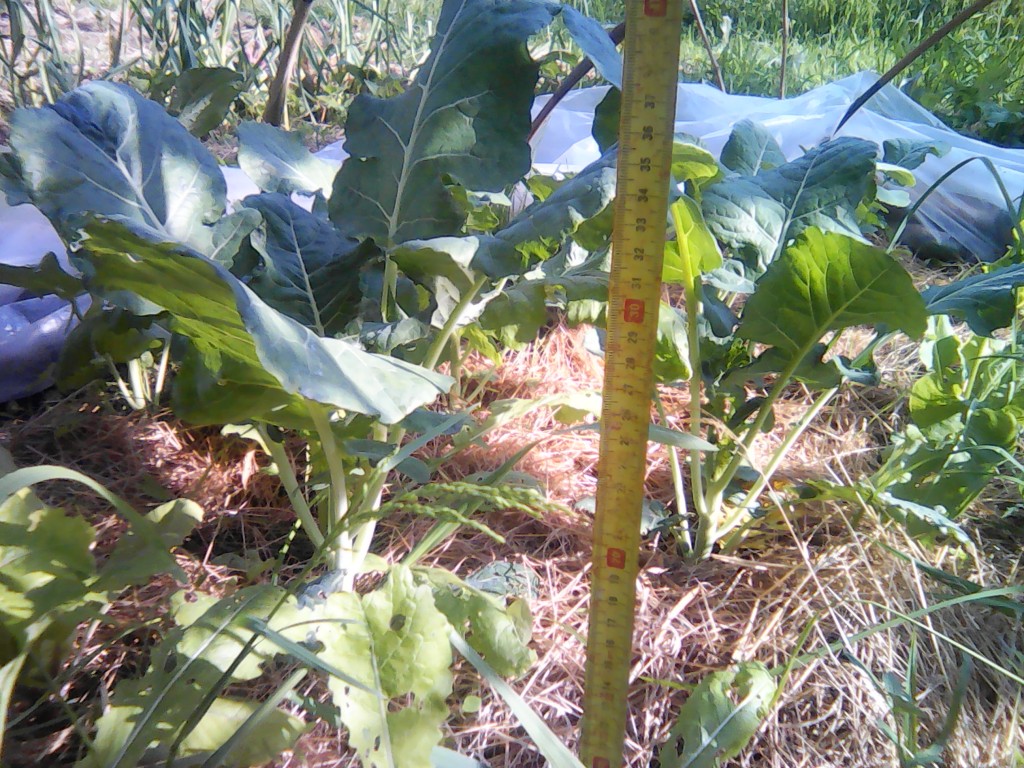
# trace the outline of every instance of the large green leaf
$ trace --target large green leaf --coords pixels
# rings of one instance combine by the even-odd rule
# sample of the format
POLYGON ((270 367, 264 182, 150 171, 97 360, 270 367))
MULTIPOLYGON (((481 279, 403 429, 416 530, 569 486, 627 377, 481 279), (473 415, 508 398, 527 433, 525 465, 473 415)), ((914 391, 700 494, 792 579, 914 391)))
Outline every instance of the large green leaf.
POLYGON ((730 177, 705 188, 702 203, 704 216, 710 229, 721 242, 733 249, 746 265, 748 276, 755 278, 762 273, 790 240, 810 227, 861 237, 856 213, 859 205, 874 194, 877 147, 871 142, 850 138, 838 138, 811 150, 801 157, 784 165, 752 175, 730 177))
POLYGON ((564 248, 555 256, 547 260, 517 283, 491 299, 479 319, 480 327, 494 334, 508 347, 532 341, 548 320, 548 307, 566 308, 575 302, 588 301, 607 301, 608 276, 607 253, 588 254, 577 248, 564 248))
POLYGON ((715 768, 725 761, 738 755, 751 739, 765 716, 776 689, 775 680, 760 662, 746 662, 733 669, 714 672, 704 678, 686 700, 660 754, 661 764, 667 768, 715 768))
POLYGON ((288 194, 295 192, 311 194, 319 191, 329 196, 335 171, 331 165, 311 154, 297 135, 264 123, 244 122, 238 126, 238 163, 242 170, 265 192, 277 192, 288 194))
POLYGON ((728 169, 745 176, 754 176, 764 170, 780 167, 786 163, 786 158, 772 134, 762 125, 745 118, 735 125, 721 153, 721 162, 728 169))
POLYGON ((381 690, 384 699, 333 678, 328 683, 349 734, 348 742, 357 751, 364 767, 429 768, 431 748, 441 740, 440 726, 448 716, 446 698, 452 691, 451 650, 448 640, 451 624, 435 606, 430 586, 416 583, 407 567, 393 566, 382 588, 361 598, 353 593, 334 593, 327 598, 327 608, 331 615, 351 622, 323 625, 318 635, 324 660, 360 681, 371 690, 381 690))
POLYGON ((924 303, 902 266, 882 250, 840 234, 812 229, 808 231, 775 262, 758 284, 756 292, 747 302, 737 334, 742 338, 775 346, 790 356, 798 355, 802 359, 826 333, 853 326, 884 324, 891 328, 902 330, 912 337, 919 337, 925 329, 926 315, 924 303))
POLYGON ((963 319, 975 333, 988 336, 998 329, 1009 326, 1015 316, 1016 306, 1016 289, 1024 284, 1024 264, 1013 264, 942 285, 925 288, 922 292, 929 314, 945 314, 963 319))
POLYGON ((84 214, 91 213, 120 217, 146 226, 169 238, 209 255, 222 236, 209 225, 220 220, 225 210, 226 185, 216 161, 188 131, 157 104, 146 99, 124 85, 95 80, 67 94, 52 105, 43 108, 18 110, 12 115, 10 143, 16 155, 25 187, 32 201, 67 239, 75 239, 84 214))
POLYGON ((361 267, 377 257, 380 253, 370 241, 360 243, 341 236, 329 221, 297 205, 285 194, 271 193, 246 198, 242 205, 259 211, 264 222, 249 238, 262 260, 245 280, 248 286, 269 305, 315 332, 319 336, 337 336, 342 334, 348 322, 354 318, 360 297, 358 273, 361 267))
POLYGON ((530 107, 538 71, 526 48, 527 38, 544 28, 558 11, 558 5, 542 0, 446 0, 442 6, 430 54, 406 92, 388 100, 362 94, 351 105, 346 126, 346 149, 351 155, 335 179, 331 203, 331 218, 350 234, 370 236, 385 245, 457 232, 464 220, 445 185, 445 176, 470 190, 497 191, 521 178, 530 168, 530 150, 526 140, 530 123, 530 107))
MULTIPOLYGON (((212 372, 226 370, 234 379, 223 383, 228 389, 233 382, 262 391, 266 403, 276 402, 276 407, 302 406, 299 397, 348 411, 379 417, 384 423, 394 423, 449 388, 450 378, 391 358, 367 353, 349 341, 321 337, 292 319, 274 310, 222 267, 180 246, 155 241, 153 234, 115 221, 93 221, 87 226, 89 258, 94 271, 93 286, 101 292, 132 291, 170 312, 173 330, 191 339, 206 368, 212 372)), ((250 413, 250 417, 274 421, 273 413, 250 413)))

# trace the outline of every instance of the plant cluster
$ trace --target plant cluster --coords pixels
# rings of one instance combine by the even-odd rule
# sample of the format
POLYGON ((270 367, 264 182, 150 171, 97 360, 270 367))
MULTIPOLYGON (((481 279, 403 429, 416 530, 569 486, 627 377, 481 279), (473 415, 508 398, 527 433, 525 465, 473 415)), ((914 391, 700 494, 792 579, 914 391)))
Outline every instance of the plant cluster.
MULTIPOLYGON (((126 393, 141 405, 170 385, 173 412, 191 423, 220 425, 253 441, 274 465, 299 523, 317 552, 300 579, 246 587, 222 598, 172 599, 173 628, 161 638, 142 677, 120 681, 93 732, 83 729, 81 766, 127 766, 150 760, 204 759, 204 765, 254 765, 291 746, 307 724, 279 707, 311 671, 326 677, 333 709, 299 701, 298 708, 344 726, 364 765, 426 765, 450 711, 452 645, 488 675, 519 676, 533 663, 526 601, 499 597, 420 560, 462 524, 488 530, 478 513, 493 509, 550 512, 539 493, 503 481, 529 447, 475 482, 435 483, 436 470, 510 414, 545 405, 582 417, 578 403, 556 398, 489 404, 490 418, 478 421, 465 357, 532 341, 556 309, 571 323, 602 326, 606 310, 617 100, 613 89, 594 126, 606 155, 570 180, 530 176, 530 108, 540 69, 526 45, 557 16, 612 81, 620 62, 598 26, 572 9, 541 0, 450 0, 442 7, 430 52, 405 90, 388 98, 363 93, 352 102, 345 126, 348 160, 338 173, 309 153, 295 135, 249 122, 239 128, 239 165, 262 190, 230 207, 218 163, 192 134, 194 109, 173 114, 124 85, 93 81, 41 108, 17 110, 11 120, 10 152, 0 155, 0 186, 13 204, 31 202, 46 215, 69 245, 75 275, 48 258, 36 269, 2 269, 0 278, 38 292, 87 299, 57 373, 67 385, 129 365, 126 393), (372 551, 378 520, 399 513, 429 517, 435 524, 400 563, 386 563, 372 551), (284 675, 271 696, 258 705, 229 696, 228 689, 273 669, 284 675), (297 467, 284 448, 290 434, 307 446, 297 467), (372 591, 357 592, 356 579, 369 572, 381 575, 372 591), (417 452, 431 440, 446 447, 429 462, 417 452)), ((1006 342, 990 335, 1016 322, 1016 289, 1024 280, 1018 249, 977 275, 919 291, 893 253, 868 242, 932 145, 831 140, 788 162, 766 129, 746 121, 736 127, 719 160, 689 138, 677 137, 671 163, 676 190, 666 231, 664 281, 682 287, 685 306, 661 305, 655 373, 660 385, 686 387, 691 405, 686 433, 651 424, 651 438, 670 445, 676 490, 675 515, 662 523, 691 560, 740 547, 757 523, 810 496, 850 498, 905 522, 914 535, 966 537, 955 519, 1012 457, 1022 413, 1015 328, 1006 342), (926 372, 911 390, 911 424, 895 439, 879 472, 848 486, 782 487, 775 472, 794 443, 843 386, 878 382, 871 355, 881 341, 896 332, 928 340, 921 352, 926 372), (815 398, 764 464, 752 460, 754 442, 773 425, 774 405, 797 382, 815 398), (874 339, 844 356, 847 330, 874 328, 874 339)), ((92 561, 90 526, 40 503, 24 487, 70 473, 32 467, 0 475, 2 562, 18 564, 1 605, 0 710, 5 713, 14 686, 66 642, 77 621, 97 615, 115 592, 157 571, 176 573, 169 552, 203 513, 182 501, 142 515, 108 494, 133 531, 103 567, 92 561)), ((741 750, 779 694, 779 676, 754 663, 712 675, 695 690, 673 737, 678 765, 715 764, 741 750)), ((518 702, 512 705, 539 739, 549 738, 518 702)), ((554 744, 552 761, 574 761, 554 744)))

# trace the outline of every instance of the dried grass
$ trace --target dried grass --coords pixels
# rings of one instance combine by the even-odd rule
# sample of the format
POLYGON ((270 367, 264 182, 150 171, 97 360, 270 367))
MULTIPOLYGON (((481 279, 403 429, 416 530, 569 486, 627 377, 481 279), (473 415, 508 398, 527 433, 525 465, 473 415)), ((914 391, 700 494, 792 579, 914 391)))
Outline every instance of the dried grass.
MULTIPOLYGON (((988 527, 978 527, 979 550, 926 550, 858 510, 809 504, 748 541, 749 549, 691 567, 683 564, 668 541, 646 541, 641 556, 627 747, 630 766, 651 765, 690 687, 711 671, 745 659, 781 666, 796 653, 800 633, 814 620, 805 651, 812 651, 944 598, 946 591, 882 545, 887 545, 987 586, 1021 583, 1019 539, 992 537, 988 527)), ((219 593, 240 579, 238 572, 217 563, 216 555, 248 548, 275 552, 291 521, 276 481, 258 473, 259 460, 243 441, 225 439, 214 431, 187 429, 169 420, 119 414, 66 400, 29 419, 9 423, 2 435, 22 462, 57 461, 97 476, 140 505, 155 501, 139 491, 152 475, 168 492, 193 497, 208 509, 208 520, 179 553, 194 589, 219 593)), ((532 604, 538 662, 515 686, 572 748, 579 728, 588 604, 589 525, 583 515, 554 515, 541 521, 505 511, 488 515, 487 523, 508 538, 501 546, 481 534, 462 531, 433 556, 433 562, 465 575, 499 558, 522 563, 539 575, 539 596, 532 604)), ((749 749, 727 765, 767 768, 895 765, 895 752, 875 724, 888 713, 885 700, 848 652, 877 677, 889 671, 905 676, 910 628, 902 625, 851 644, 845 653, 827 653, 794 670, 778 707, 762 725, 749 749)), ((462 453, 444 469, 448 480, 495 468, 529 441, 545 438, 517 467, 541 481, 552 499, 570 505, 596 492, 597 433, 553 433, 564 428, 543 408, 488 434, 485 444, 462 453)), ((965 604, 928 615, 918 631, 920 701, 926 733, 937 733, 948 707, 961 656, 949 639, 1021 674, 1024 670, 1024 641, 1019 624, 984 606, 965 604)), ((857 475, 873 466, 877 445, 901 407, 891 388, 844 393, 802 439, 783 472, 789 478, 857 475)), ((96 653, 83 677, 67 683, 69 697, 81 702, 141 669, 161 624, 166 597, 177 585, 160 580, 115 602, 110 624, 80 638, 80 654, 96 653)), ((1022 744, 1020 686, 982 664, 975 664, 961 721, 945 758, 949 768, 1004 768, 1022 744)), ((487 387, 485 401, 600 389, 601 363, 583 348, 582 332, 557 327, 520 352, 509 352, 487 387)), ((501 768, 536 767, 544 762, 506 707, 462 664, 457 673, 453 714, 468 694, 483 698, 479 713, 454 716, 447 744, 501 768)), ((356 765, 340 733, 320 724, 276 764, 282 768, 356 765)), ((405 552, 424 528, 405 520, 388 520, 380 526, 379 548, 394 557, 405 552)), ((24 761, 61 765, 75 739, 54 729, 45 754, 42 740, 29 745, 24 761)), ((648 494, 668 502, 673 497, 665 452, 653 446, 649 453, 648 494)), ((116 526, 91 498, 63 485, 50 501, 81 510, 102 528, 116 526)), ((796 387, 780 405, 776 428, 757 449, 762 456, 807 401, 796 387)), ((895 344, 882 355, 885 378, 905 375, 914 362, 911 346, 895 344)), ((663 392, 671 423, 685 417, 685 392, 663 392)), ((467 372, 482 377, 491 364, 474 359, 467 372)), ((322 684, 309 680, 304 691, 322 697, 322 684)))

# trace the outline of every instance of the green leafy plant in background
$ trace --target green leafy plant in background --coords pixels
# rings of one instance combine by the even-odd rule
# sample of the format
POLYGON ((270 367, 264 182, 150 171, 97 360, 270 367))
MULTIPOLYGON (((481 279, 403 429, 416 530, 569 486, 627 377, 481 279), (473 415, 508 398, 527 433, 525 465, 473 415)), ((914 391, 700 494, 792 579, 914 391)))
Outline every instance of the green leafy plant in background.
POLYGON ((0 590, 0 731, 7 733, 7 717, 16 683, 45 688, 63 664, 76 628, 80 621, 99 619, 110 602, 127 587, 146 583, 153 575, 165 573, 181 578, 185 577, 167 550, 179 543, 203 516, 203 510, 191 501, 176 501, 161 505, 144 517, 88 478, 68 469, 43 467, 16 470, 5 453, 0 471, 0 525, 3 529, 0 558, 4 573, 0 590), (102 565, 98 567, 91 550, 96 531, 85 521, 42 503, 28 486, 56 479, 79 481, 107 498, 131 526, 102 565))
MULTIPOLYGON (((690 397, 689 432, 696 438, 706 431, 717 452, 690 452, 689 489, 673 451, 680 547, 694 559, 706 557, 718 541, 730 549, 742 542, 746 529, 783 502, 772 478, 789 450, 844 383, 870 384, 878 380, 871 358, 874 347, 898 329, 917 339, 929 328, 950 328, 947 321, 929 316, 961 316, 984 335, 1012 323, 1020 268, 1011 264, 919 294, 903 267, 886 251, 869 244, 862 233, 878 226, 880 206, 904 201, 896 184, 913 184, 912 169, 930 148, 886 145, 885 162, 878 162, 878 147, 862 140, 840 139, 828 142, 787 163, 768 132, 746 121, 737 125, 723 151, 720 163, 676 164, 673 171, 688 191, 670 207, 675 239, 666 250, 664 280, 682 285, 685 296, 686 356, 690 397), (814 399, 762 465, 752 461, 752 449, 759 436, 773 426, 773 407, 791 384, 799 382, 815 393, 814 399), (877 335, 848 357, 834 352, 846 328, 874 325, 877 335)), ((952 521, 1007 461, 1019 431, 1012 404, 1016 395, 1016 362, 1002 355, 1013 346, 981 338, 969 364, 950 333, 949 341, 924 345, 931 371, 913 386, 911 411, 947 437, 938 443, 897 437, 886 464, 869 483, 873 505, 905 521, 913 533, 964 535, 952 521), (952 461, 971 477, 949 472, 952 461), (930 358, 943 349, 945 364, 930 358), (959 490, 951 497, 947 483, 959 490)))

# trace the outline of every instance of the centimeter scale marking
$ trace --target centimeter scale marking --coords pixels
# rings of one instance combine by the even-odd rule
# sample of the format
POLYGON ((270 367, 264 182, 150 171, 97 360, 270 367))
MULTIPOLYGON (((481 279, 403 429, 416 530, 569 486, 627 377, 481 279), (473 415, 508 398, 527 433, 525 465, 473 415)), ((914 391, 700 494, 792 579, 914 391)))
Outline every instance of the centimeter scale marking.
POLYGON ((667 214, 683 0, 626 0, 626 27, 612 256, 609 289, 601 443, 599 462, 581 748, 581 758, 586 768, 618 768, 622 765, 627 709, 628 679, 631 664, 635 598, 651 392, 667 214))

